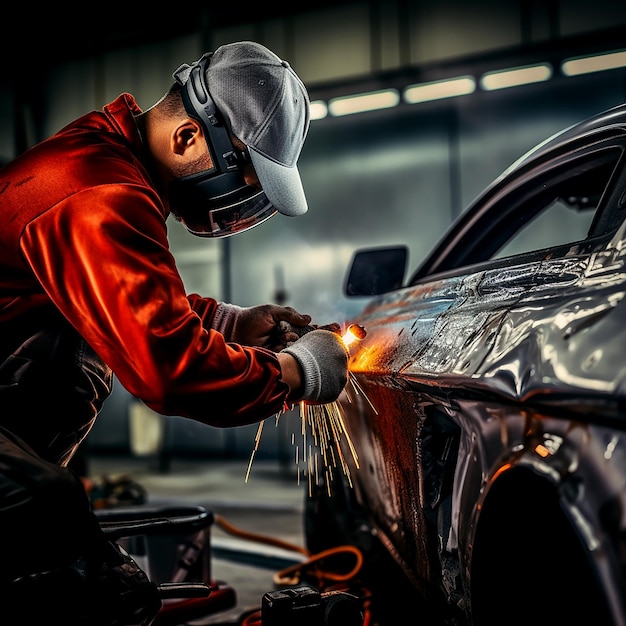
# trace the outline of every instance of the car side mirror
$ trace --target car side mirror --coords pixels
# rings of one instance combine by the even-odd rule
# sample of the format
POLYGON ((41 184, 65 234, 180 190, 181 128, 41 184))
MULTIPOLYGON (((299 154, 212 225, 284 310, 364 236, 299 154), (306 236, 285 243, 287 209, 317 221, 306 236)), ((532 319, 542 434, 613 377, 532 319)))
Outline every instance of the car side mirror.
POLYGON ((386 248, 366 249, 358 251, 354 254, 345 284, 344 291, 346 296, 370 296, 385 293, 400 288, 403 283, 407 260, 408 250, 406 245, 386 248))

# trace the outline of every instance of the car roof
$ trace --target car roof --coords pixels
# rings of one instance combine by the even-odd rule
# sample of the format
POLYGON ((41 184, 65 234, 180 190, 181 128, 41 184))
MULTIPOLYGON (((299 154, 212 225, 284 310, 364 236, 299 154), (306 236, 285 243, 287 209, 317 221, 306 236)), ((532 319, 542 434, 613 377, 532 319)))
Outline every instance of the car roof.
POLYGON ((495 180, 493 184, 511 174, 514 170, 521 169, 530 161, 535 161, 552 152, 595 131, 602 130, 602 131, 620 129, 626 133, 626 103, 622 103, 557 132, 532 148, 518 159, 495 180))

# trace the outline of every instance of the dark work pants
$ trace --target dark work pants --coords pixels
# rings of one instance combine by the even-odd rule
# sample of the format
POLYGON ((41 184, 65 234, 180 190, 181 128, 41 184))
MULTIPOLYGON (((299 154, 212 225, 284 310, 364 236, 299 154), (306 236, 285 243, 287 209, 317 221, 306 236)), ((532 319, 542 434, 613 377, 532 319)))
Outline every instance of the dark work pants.
POLYGON ((71 470, 41 459, 26 444, 4 429, 0 429, 0 580, 9 581, 29 574, 50 570, 67 565, 79 557, 94 552, 99 552, 104 539, 81 481, 71 470))
POLYGON ((91 429, 104 400, 111 392, 113 376, 110 370, 69 326, 58 322, 54 327, 40 330, 0 359, 0 580, 12 580, 20 576, 65 565, 88 551, 102 540, 102 534, 80 479, 66 467, 77 447, 91 429))

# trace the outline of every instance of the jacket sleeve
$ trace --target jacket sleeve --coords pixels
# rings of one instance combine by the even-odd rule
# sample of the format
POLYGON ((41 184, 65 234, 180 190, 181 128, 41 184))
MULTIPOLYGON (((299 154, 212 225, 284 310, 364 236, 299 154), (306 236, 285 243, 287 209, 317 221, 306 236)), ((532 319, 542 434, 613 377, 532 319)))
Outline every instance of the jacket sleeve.
POLYGON ((231 426, 257 422, 283 409, 288 386, 280 380, 281 371, 276 355, 268 350, 226 343, 223 336, 209 327, 217 304, 215 300, 196 296, 188 298, 169 247, 162 205, 152 190, 141 186, 120 184, 90 188, 69 197, 27 224, 19 244, 26 261, 54 304, 109 366, 126 389, 160 414, 188 417, 214 426, 231 426))

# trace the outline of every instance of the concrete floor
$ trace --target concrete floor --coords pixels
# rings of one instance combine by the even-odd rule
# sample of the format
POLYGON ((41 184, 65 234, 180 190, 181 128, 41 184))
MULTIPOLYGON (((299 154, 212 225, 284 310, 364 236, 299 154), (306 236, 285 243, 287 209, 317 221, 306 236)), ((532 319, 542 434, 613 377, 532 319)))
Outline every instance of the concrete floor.
POLYGON ((163 505, 202 505, 225 521, 246 533, 243 538, 225 530, 217 524, 211 525, 211 571, 213 579, 224 582, 236 592, 236 606, 189 623, 195 626, 237 624, 243 615, 260 609, 264 593, 276 590, 273 577, 281 569, 305 559, 294 547, 304 547, 303 530, 303 506, 307 479, 299 477, 295 468, 286 467, 275 460, 255 460, 249 468, 249 460, 171 460, 167 470, 161 469, 155 459, 93 456, 88 461, 89 476, 97 481, 105 476, 112 477, 126 474, 146 489, 148 504, 163 505), (286 543, 287 548, 250 540, 247 533, 279 540, 286 543))

